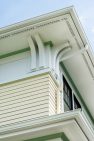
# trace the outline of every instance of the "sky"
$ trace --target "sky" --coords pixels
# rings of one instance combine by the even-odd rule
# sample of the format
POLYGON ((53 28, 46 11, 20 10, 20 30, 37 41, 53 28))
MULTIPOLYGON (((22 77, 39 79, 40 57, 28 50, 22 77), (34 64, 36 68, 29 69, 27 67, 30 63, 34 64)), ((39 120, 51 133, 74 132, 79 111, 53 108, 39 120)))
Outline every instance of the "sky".
POLYGON ((27 19, 41 15, 47 13, 57 10, 67 7, 72 6, 74 6, 79 17, 86 34, 92 48, 93 54, 94 52, 94 0, 0 0, 0 28, 16 23, 27 19))

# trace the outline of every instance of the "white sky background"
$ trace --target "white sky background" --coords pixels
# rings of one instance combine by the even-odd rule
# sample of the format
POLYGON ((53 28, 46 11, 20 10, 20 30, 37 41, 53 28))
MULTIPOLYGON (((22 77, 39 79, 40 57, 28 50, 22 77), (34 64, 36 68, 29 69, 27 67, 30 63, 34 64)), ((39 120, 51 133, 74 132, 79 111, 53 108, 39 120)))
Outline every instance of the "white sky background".
POLYGON ((94 52, 94 0, 0 0, 0 28, 5 26, 19 22, 33 17, 41 15, 47 13, 64 8, 69 6, 74 5, 75 8, 80 19, 84 29, 88 38, 90 43, 93 50, 94 52))

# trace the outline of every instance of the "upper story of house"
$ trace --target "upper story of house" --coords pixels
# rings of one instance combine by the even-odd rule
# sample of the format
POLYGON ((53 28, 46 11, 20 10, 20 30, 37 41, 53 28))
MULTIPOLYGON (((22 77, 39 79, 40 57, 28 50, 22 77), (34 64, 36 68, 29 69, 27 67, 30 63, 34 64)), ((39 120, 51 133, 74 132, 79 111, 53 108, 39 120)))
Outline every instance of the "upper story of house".
MULTIPOLYGON (((32 121, 35 122, 36 119, 46 118, 52 115, 56 115, 65 113, 68 114, 64 120, 68 118, 72 119, 77 109, 81 109, 84 115, 84 123, 80 116, 76 120, 83 126, 86 133, 89 139, 93 138, 88 131, 87 127, 85 123, 87 121, 91 125, 87 125, 93 128, 94 116, 94 103, 93 99, 94 95, 94 58, 90 49, 90 46, 77 16, 73 7, 68 8, 51 13, 19 23, 0 29, 0 122, 1 130, 0 128, 1 140, 5 139, 4 135, 12 134, 13 131, 24 129, 26 126, 25 124, 32 121)), ((84 141, 85 139, 79 131, 79 133, 84 141)), ((67 125, 69 129, 73 126, 67 125)), ((67 130, 63 129, 67 134, 67 130)), ((75 126, 74 132, 76 128, 75 126)))

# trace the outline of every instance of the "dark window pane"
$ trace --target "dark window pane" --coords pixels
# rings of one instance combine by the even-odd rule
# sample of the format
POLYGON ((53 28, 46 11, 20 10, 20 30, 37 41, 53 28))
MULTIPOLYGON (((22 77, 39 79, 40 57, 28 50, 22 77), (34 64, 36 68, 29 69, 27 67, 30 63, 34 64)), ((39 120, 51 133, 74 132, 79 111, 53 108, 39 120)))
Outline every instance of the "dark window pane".
POLYGON ((82 108, 81 107, 81 106, 76 97, 75 96, 74 94, 74 109, 82 108))
POLYGON ((66 109, 73 110, 72 97, 72 91, 64 76, 63 77, 63 82, 64 86, 63 84, 64 88, 63 86, 64 97, 64 101, 66 105, 68 108, 66 109))

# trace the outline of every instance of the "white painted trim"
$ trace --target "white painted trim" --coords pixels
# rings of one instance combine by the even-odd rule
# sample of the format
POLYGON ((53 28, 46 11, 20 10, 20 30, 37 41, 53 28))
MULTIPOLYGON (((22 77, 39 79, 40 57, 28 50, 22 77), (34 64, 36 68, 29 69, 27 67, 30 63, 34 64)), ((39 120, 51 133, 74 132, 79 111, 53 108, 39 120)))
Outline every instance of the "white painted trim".
POLYGON ((41 38, 39 34, 37 32, 34 36, 36 42, 38 46, 39 56, 38 60, 39 58, 39 67, 42 68, 46 66, 45 61, 45 55, 46 57, 45 53, 45 49, 41 38))
POLYGON ((56 75, 57 73, 60 78, 59 74, 60 74, 59 68, 59 64, 61 61, 64 55, 65 55, 72 49, 70 48, 72 47, 68 46, 64 48, 56 58, 55 67, 56 73, 56 75))
POLYGON ((37 64, 36 63, 37 59, 36 61, 37 58, 36 53, 36 49, 32 39, 31 36, 28 36, 27 39, 30 49, 31 53, 31 70, 36 70, 37 66, 36 67, 37 64))
POLYGON ((46 66, 50 68, 52 68, 52 63, 51 54, 52 56, 51 46, 50 45, 46 45, 45 49, 46 53, 45 52, 46 60, 46 66))
POLYGON ((57 54, 61 51, 59 50, 64 50, 62 51, 66 50, 66 48, 70 47, 70 46, 69 42, 65 42, 65 43, 60 44, 62 45, 55 46, 52 48, 52 52, 53 66, 52 67, 55 71, 56 67, 55 69, 56 66, 56 64, 57 54))
POLYGON ((49 129, 49 133, 50 131, 50 129, 58 127, 62 125, 62 126, 68 124, 72 123, 76 123, 76 124, 81 130, 84 135, 89 138, 90 141, 93 141, 94 139, 94 131, 87 119, 83 112, 80 110, 74 110, 76 111, 72 111, 61 114, 59 114, 52 116, 43 117, 39 119, 39 118, 35 120, 29 121, 24 122, 26 123, 20 123, 16 125, 12 125, 8 127, 4 127, 0 128, 1 136, 0 135, 0 140, 5 139, 9 137, 20 136, 18 135, 23 136, 24 134, 31 133, 29 134, 35 133, 39 131, 45 130, 49 129))
MULTIPOLYGON (((38 23, 40 24, 45 22, 49 20, 49 21, 54 18, 58 18, 59 20, 60 16, 62 16, 66 19, 68 14, 69 17, 70 15, 70 17, 76 26, 75 26, 77 29, 78 34, 80 35, 81 39, 83 42, 83 47, 86 44, 88 44, 89 47, 90 48, 90 44, 88 42, 87 38, 82 27, 79 19, 73 6, 69 7, 67 7, 67 8, 52 12, 48 14, 41 16, 31 19, 21 22, 17 23, 18 24, 13 24, 13 25, 6 27, 0 29, 0 36, 1 40, 4 38, 11 37, 13 35, 18 34, 24 31, 29 31, 31 29, 36 29, 36 27, 32 27, 32 25, 37 25, 38 23)), ((89 53, 91 59, 90 61, 94 62, 94 58, 92 52, 93 51, 89 51, 91 50, 89 49, 88 53, 89 53)), ((88 57, 87 59, 89 59, 88 57)))
POLYGON ((19 29, 24 29, 24 27, 27 27, 31 25, 35 25, 35 24, 43 22, 48 20, 49 19, 50 19, 63 15, 63 16, 67 14, 68 14, 72 13, 70 12, 73 11, 73 6, 72 6, 70 7, 69 7, 59 10, 45 14, 37 17, 35 17, 31 19, 26 20, 21 22, 19 22, 15 24, 10 25, 6 27, 1 28, 0 31, 1 35, 0 33, 1 36, 7 34, 5 33, 10 33, 8 34, 15 32, 15 27, 18 31, 18 34, 19 32, 20 34, 19 29))
POLYGON ((86 44, 84 48, 80 49, 77 51, 70 53, 70 54, 63 57, 62 57, 61 61, 64 61, 71 58, 75 56, 83 53, 87 50, 88 50, 88 45, 86 44))

